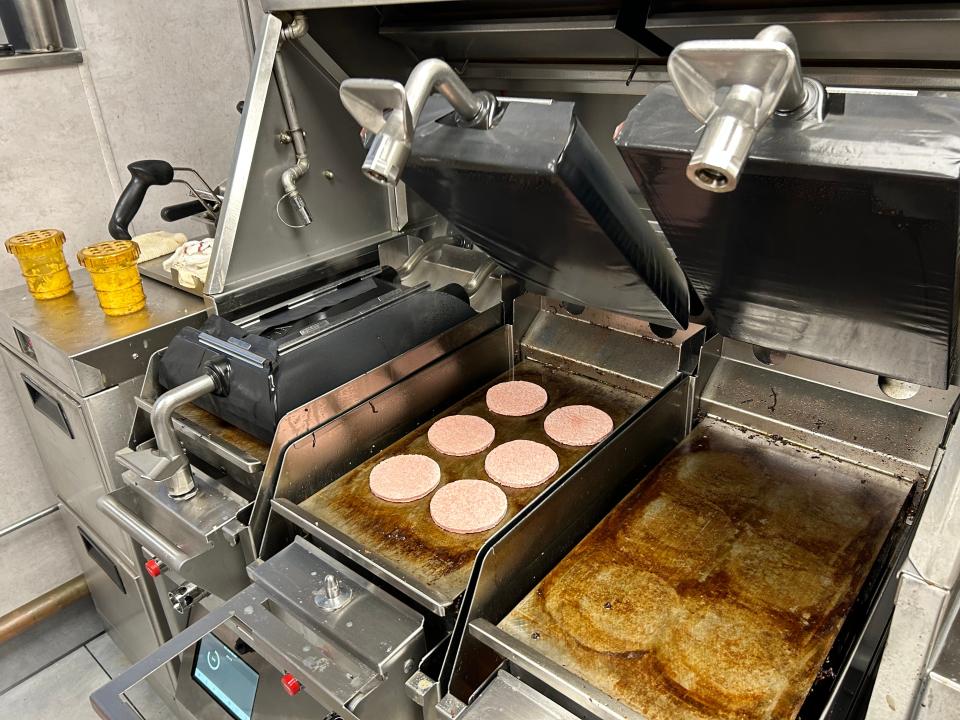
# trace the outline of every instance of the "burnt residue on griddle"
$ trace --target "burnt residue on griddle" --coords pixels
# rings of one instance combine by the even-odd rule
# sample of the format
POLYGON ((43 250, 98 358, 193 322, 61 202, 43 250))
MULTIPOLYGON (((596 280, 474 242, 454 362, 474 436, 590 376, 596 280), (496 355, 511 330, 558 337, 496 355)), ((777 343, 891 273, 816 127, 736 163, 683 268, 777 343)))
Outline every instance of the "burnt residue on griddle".
POLYGON ((195 404, 189 403, 178 408, 175 415, 181 417, 212 435, 242 450, 262 462, 266 461, 269 451, 269 445, 208 412, 195 404))
POLYGON ((558 453, 560 471, 549 481, 533 488, 503 488, 509 503, 506 522, 591 449, 563 447, 550 440, 543 431, 543 419, 555 408, 571 404, 590 404, 607 411, 618 426, 647 401, 642 396, 587 378, 525 360, 517 364, 512 372, 498 378, 422 425, 316 493, 300 505, 311 514, 343 532, 364 548, 368 556, 384 558, 403 572, 453 599, 465 589, 472 563, 479 549, 495 530, 467 535, 458 535, 443 530, 434 524, 429 513, 430 495, 420 500, 401 504, 383 501, 370 494, 368 480, 371 469, 383 459, 400 454, 424 454, 437 461, 442 471, 441 483, 462 479, 490 480, 483 467, 484 459, 490 450, 506 441, 523 438, 547 444, 558 453), (453 414, 477 415, 489 421, 497 431, 494 443, 486 450, 468 457, 446 456, 434 450, 427 440, 427 430, 436 419, 453 414), (490 413, 485 404, 486 388, 508 379, 527 380, 542 385, 548 392, 548 405, 538 413, 522 417, 507 417, 490 413))
POLYGON ((499 623, 501 628, 522 641, 539 632, 536 649, 651 720, 700 720, 723 718, 743 720, 782 720, 795 717, 906 497, 907 489, 891 478, 806 451, 800 453, 762 436, 746 437, 730 426, 708 419, 697 428, 499 623))

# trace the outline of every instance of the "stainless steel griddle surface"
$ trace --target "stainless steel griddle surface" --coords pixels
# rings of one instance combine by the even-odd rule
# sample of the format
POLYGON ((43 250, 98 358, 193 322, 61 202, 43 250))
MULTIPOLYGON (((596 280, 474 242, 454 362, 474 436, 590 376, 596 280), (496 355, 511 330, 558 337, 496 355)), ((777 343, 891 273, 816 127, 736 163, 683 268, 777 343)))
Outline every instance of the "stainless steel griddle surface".
POLYGON ((507 514, 499 527, 526 505, 585 454, 590 449, 564 447, 550 440, 543 431, 543 419, 555 408, 572 404, 592 404, 609 413, 617 426, 646 403, 645 397, 590 379, 524 360, 516 365, 513 371, 498 378, 416 429, 301 503, 301 507, 319 520, 328 523, 364 547, 368 557, 382 557, 406 574, 439 591, 452 601, 464 590, 475 554, 494 530, 468 535, 460 535, 444 531, 433 523, 429 511, 430 495, 412 503, 390 503, 377 498, 369 491, 369 473, 382 459, 401 454, 424 454, 437 461, 442 470, 441 485, 455 480, 470 478, 491 481, 482 464, 489 450, 507 441, 522 438, 546 443, 558 453, 560 470, 551 480, 533 488, 517 489, 503 487, 509 502, 507 514), (449 457, 434 450, 427 440, 427 431, 434 420, 452 414, 472 414, 485 418, 494 426, 497 436, 489 449, 469 457, 449 457), (542 385, 548 393, 548 404, 541 412, 525 417, 507 417, 492 414, 485 405, 485 393, 489 386, 508 379, 527 380, 542 385))
POLYGON ((498 624, 501 629, 651 720, 784 719, 795 717, 825 658, 908 493, 908 483, 750 434, 711 419, 703 422, 498 624))
POLYGON ((201 428, 212 436, 218 437, 225 442, 247 453, 261 462, 266 462, 270 449, 269 445, 192 403, 177 408, 175 415, 188 421, 201 428))

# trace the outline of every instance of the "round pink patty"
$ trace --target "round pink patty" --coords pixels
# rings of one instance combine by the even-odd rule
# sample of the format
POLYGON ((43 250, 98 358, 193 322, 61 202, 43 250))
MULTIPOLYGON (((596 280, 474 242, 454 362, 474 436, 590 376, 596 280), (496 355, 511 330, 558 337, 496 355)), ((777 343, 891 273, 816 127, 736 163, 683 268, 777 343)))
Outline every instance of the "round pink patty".
POLYGON ((547 435, 556 442, 570 446, 587 446, 596 444, 605 437, 613 430, 614 424, 612 418, 605 412, 595 407, 587 405, 572 405, 559 408, 548 414, 544 422, 544 429, 547 435))
POLYGON ((559 460, 557 454, 549 447, 541 443, 521 439, 505 443, 492 450, 485 459, 485 470, 491 478, 501 485, 517 488, 531 487, 540 485, 555 474, 559 468, 559 460))
POLYGON ((488 482, 472 479, 465 479, 446 484, 435 493, 430 502, 430 511, 432 519, 439 527, 450 532, 461 534, 477 533, 493 528, 502 520, 506 513, 508 505, 507 498, 503 490, 488 482))
POLYGON ((508 381, 493 386, 486 391, 486 402, 489 410, 497 414, 508 416, 523 416, 537 412, 546 406, 548 398, 546 391, 539 385, 525 381, 508 381))
POLYGON ((380 499, 393 502, 411 502, 426 496, 439 484, 441 473, 439 465, 432 459, 423 455, 411 454, 391 457, 377 464, 370 473, 369 483, 371 492, 380 499))
POLYGON ((480 452, 488 447, 493 442, 495 435, 495 429, 491 424, 482 418, 470 415, 455 415, 443 418, 432 424, 428 431, 428 442, 438 451, 449 456, 469 456, 480 452))

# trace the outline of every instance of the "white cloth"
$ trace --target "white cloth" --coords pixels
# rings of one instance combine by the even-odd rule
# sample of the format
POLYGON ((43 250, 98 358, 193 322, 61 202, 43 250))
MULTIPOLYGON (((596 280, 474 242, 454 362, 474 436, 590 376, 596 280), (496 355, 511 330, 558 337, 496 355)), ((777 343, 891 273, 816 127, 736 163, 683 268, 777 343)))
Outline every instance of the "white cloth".
POLYGON ((169 271, 176 270, 179 284, 189 288, 202 288, 206 278, 207 270, 213 247, 213 238, 208 238, 201 240, 191 240, 178 247, 170 257, 163 261, 163 268, 169 271))
POLYGON ((182 233, 174 233, 166 231, 155 231, 135 236, 133 240, 140 248, 138 263, 143 263, 156 258, 175 252, 177 248, 187 242, 187 236, 182 233))

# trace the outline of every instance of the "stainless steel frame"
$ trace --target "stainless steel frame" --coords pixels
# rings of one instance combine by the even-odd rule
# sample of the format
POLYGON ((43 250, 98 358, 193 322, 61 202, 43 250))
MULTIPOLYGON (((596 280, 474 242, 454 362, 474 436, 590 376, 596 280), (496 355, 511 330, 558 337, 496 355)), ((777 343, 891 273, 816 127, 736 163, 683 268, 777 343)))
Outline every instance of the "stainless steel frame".
MULTIPOLYGON (((95 709, 104 718, 136 720, 138 716, 122 699, 124 692, 165 664, 189 651, 202 637, 224 626, 268 662, 259 667, 267 671, 261 682, 276 682, 282 673, 291 673, 321 708, 345 718, 415 718, 415 706, 411 701, 407 707, 396 704, 396 697, 403 697, 400 686, 416 665, 412 660, 423 654, 423 618, 336 560, 302 540, 297 540, 270 560, 250 568, 251 586, 197 621, 150 656, 134 665, 90 696, 95 709), (353 592, 353 601, 330 614, 314 603, 320 582, 330 573, 353 592)), ((263 710, 274 713, 275 707, 263 710)))
MULTIPOLYGON (((281 421, 266 459, 251 458, 180 417, 175 430, 199 465, 219 457, 244 491, 229 499, 229 522, 193 523, 182 544, 172 528, 137 536, 175 563, 170 575, 179 583, 209 581, 211 568, 192 559, 191 552, 216 543, 251 561, 255 585, 190 627, 185 635, 123 676, 126 683, 191 647, 201 635, 228 621, 236 637, 257 637, 268 664, 309 672, 303 652, 266 637, 293 639, 315 632, 299 621, 275 626, 258 571, 294 551, 316 556, 328 551, 374 591, 398 595, 423 612, 425 643, 406 659, 425 658, 405 688, 427 717, 497 718, 494 698, 511 697, 553 719, 577 705, 577 714, 617 715, 593 702, 598 696, 555 668, 537 683, 529 669, 537 661, 499 637, 489 621, 508 609, 521 589, 499 579, 517 571, 547 527, 568 519, 572 528, 524 568, 526 583, 537 577, 629 489, 625 470, 648 467, 680 441, 702 413, 914 484, 901 530, 892 537, 837 657, 837 678, 818 713, 824 718, 844 718, 874 671, 887 634, 900 563, 906 559, 914 528, 918 538, 900 582, 899 614, 889 631, 888 655, 898 661, 881 671, 871 718, 907 718, 920 696, 935 698, 949 685, 953 645, 942 638, 951 621, 955 558, 937 538, 954 518, 951 439, 957 392, 923 389, 912 399, 894 401, 882 394, 873 376, 795 357, 783 357, 716 336, 699 327, 663 342, 646 325, 589 309, 578 315, 532 295, 502 306, 488 284, 483 292, 497 307, 291 413, 281 421), (520 356, 657 395, 605 443, 493 537, 479 555, 458 615, 456 604, 367 556, 359 543, 305 513, 297 504, 321 484, 370 454, 369 442, 396 436, 520 356), (940 675, 927 681, 927 663, 938 652, 940 675), (333 436, 349 429, 347 447, 333 448, 333 436), (248 603, 254 608, 251 630, 241 616, 248 603), (898 714, 882 712, 893 690, 898 714), (436 644, 453 623, 453 643, 436 644)), ((649 19, 610 12, 572 18, 550 3, 530 3, 530 17, 485 17, 414 23, 388 11, 403 0, 264 0, 267 12, 309 10, 310 33, 283 48, 285 69, 302 128, 311 138, 311 172, 297 183, 316 221, 307 228, 288 228, 274 210, 279 176, 290 164, 290 121, 272 75, 283 28, 280 18, 268 14, 257 50, 206 290, 210 307, 232 318, 303 292, 308 287, 373 265, 380 253, 406 258, 419 241, 445 233, 444 221, 400 185, 388 190, 366 182, 360 171, 365 152, 352 119, 340 108, 336 88, 351 75, 405 79, 417 61, 442 52, 469 89, 487 87, 501 94, 576 99, 583 124, 595 138, 607 138, 639 98, 668 78, 660 59, 679 40, 749 37, 771 22, 784 22, 797 36, 805 58, 822 61, 809 75, 827 84, 959 92, 960 82, 944 64, 951 56, 955 9, 900 6, 848 10, 663 13, 664 3, 653 2, 649 19), (866 59, 886 67, 856 67, 866 59), (851 64, 823 67, 823 59, 851 64)), ((470 271, 486 268, 468 249, 446 245, 435 262, 424 261, 408 278, 417 282, 447 263, 470 257, 470 271)), ((626 187, 635 187, 611 143, 601 148, 626 187)), ((310 693, 333 705, 346 700, 316 678, 310 693)), ((117 496, 112 505, 119 519, 137 503, 117 496)), ((448 7, 439 0, 423 0, 420 11, 448 7)), ((235 561, 230 572, 235 584, 246 580, 235 561)), ((297 598, 303 587, 286 587, 280 596, 297 598)), ((111 702, 97 706, 107 716, 120 709, 111 702)), ((508 278, 495 291, 512 293, 508 278)))
POLYGON ((695 364, 706 331, 695 327, 668 343, 656 337, 644 322, 645 329, 631 335, 613 332, 560 311, 556 304, 529 294, 518 300, 513 312, 515 324, 500 327, 410 376, 291 444, 283 456, 262 551, 266 557, 289 541, 293 529, 312 537, 321 547, 329 548, 411 598, 415 605, 442 617, 449 616, 458 598, 425 585, 385 559, 373 556, 362 544, 301 508, 298 504, 382 447, 405 434, 409 429, 510 368, 517 357, 526 357, 582 375, 597 377, 605 373, 605 381, 650 395, 671 382, 687 366, 695 364), (349 445, 337 439, 351 437, 349 445))
MULTIPOLYGON (((140 552, 128 537, 96 509, 97 498, 121 485, 120 468, 113 461, 113 453, 124 446, 135 411, 134 399, 150 354, 185 325, 197 324, 206 316, 201 301, 145 278, 147 309, 134 315, 106 321, 88 280, 77 278, 73 293, 57 300, 36 302, 20 287, 0 292, 0 351, 47 475, 60 502, 61 513, 96 606, 117 646, 131 659, 138 658, 168 638, 172 630, 162 616, 158 598, 143 580, 140 552)), ((158 689, 169 700, 172 695, 172 677, 167 677, 158 689)))
POLYGON ((350 116, 339 107, 338 86, 345 73, 307 35, 284 45, 284 66, 291 93, 297 98, 297 114, 303 131, 310 137, 324 140, 323 152, 314 158, 314 171, 298 180, 297 188, 317 221, 305 228, 291 227, 277 215, 278 175, 291 163, 288 151, 283 145, 278 129, 288 125, 273 72, 282 30, 280 19, 267 14, 257 49, 235 151, 234 168, 221 211, 204 293, 220 314, 237 314, 242 308, 294 289, 370 264, 376 255, 376 245, 395 236, 401 224, 396 213, 405 212, 387 196, 392 195, 353 172, 365 154, 350 116))
MULTIPOLYGON (((923 479, 939 468, 942 438, 952 428, 951 413, 958 391, 925 390, 925 396, 899 404, 886 399, 870 376, 788 356, 777 366, 766 365, 742 344, 723 341, 723 348, 706 347, 697 381, 679 378, 604 445, 595 458, 538 501, 539 508, 486 546, 479 556, 441 673, 433 679, 427 674, 418 677, 427 717, 456 717, 484 694, 484 679, 504 661, 520 678, 567 707, 600 718, 636 717, 636 713, 597 692, 567 670, 534 654, 494 625, 629 489, 613 484, 604 489, 601 477, 642 477, 644 471, 622 472, 620 463, 645 462, 649 468, 690 429, 686 404, 754 432, 763 432, 896 478, 921 478, 902 512, 905 519, 920 511, 924 500, 923 479), (566 528, 549 546, 531 539, 552 536, 548 528, 566 528), (841 428, 858 430, 855 443, 849 436, 830 437, 841 428), (583 501, 600 488, 607 494, 594 503, 583 501), (917 429, 902 437, 890 432, 910 427, 917 429)), ((853 700, 863 701, 863 687, 881 651, 892 604, 898 570, 913 537, 911 523, 904 523, 891 536, 861 596, 865 598, 844 632, 851 634, 839 656, 829 659, 838 677, 827 696, 819 692, 823 718, 847 717, 853 700)))

